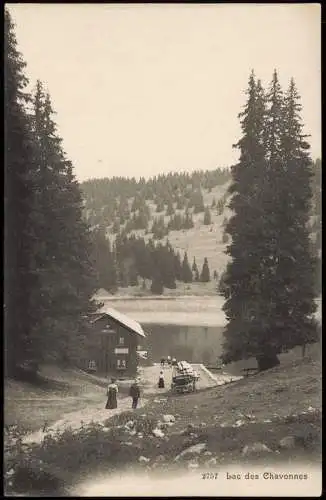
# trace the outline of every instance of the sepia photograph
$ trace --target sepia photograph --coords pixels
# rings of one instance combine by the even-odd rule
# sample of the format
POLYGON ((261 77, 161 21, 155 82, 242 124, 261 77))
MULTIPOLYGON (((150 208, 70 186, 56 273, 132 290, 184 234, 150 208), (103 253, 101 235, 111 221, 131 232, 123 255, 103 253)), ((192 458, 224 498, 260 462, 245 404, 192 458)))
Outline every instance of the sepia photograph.
POLYGON ((3 495, 7 497, 279 497, 318 497, 322 495, 322 242, 321 171, 321 3, 13 3, 4 5, 4 378, 3 425, 4 442, 3 495))

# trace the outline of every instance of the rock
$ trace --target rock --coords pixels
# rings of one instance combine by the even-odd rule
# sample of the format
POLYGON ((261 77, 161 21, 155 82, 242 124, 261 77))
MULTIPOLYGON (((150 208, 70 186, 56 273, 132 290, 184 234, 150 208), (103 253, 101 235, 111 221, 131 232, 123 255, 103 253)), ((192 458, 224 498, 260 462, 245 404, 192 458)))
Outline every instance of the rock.
POLYGON ((173 415, 167 414, 165 415, 163 415, 163 421, 166 423, 174 423, 175 421, 175 417, 173 415))
POLYGON ((153 428, 152 434, 156 437, 160 438, 164 438, 165 435, 164 434, 161 429, 155 428, 154 430, 153 428))
POLYGON ((206 456, 211 456, 212 454, 213 453, 209 451, 205 451, 204 454, 206 456))
POLYGON ((9 477, 13 475, 15 471, 14 470, 12 467, 7 473, 8 478, 9 477))
POLYGON ((138 435, 138 438, 142 439, 143 438, 143 434, 142 433, 138 433, 137 437, 138 435))
POLYGON ((245 424, 246 423, 242 420, 241 419, 237 420, 233 426, 234 427, 239 427, 245 424))
POLYGON ((164 422, 160 422, 160 420, 157 424, 157 428, 162 430, 166 430, 168 428, 169 424, 164 422))
POLYGON ((296 440, 295 436, 290 435, 285 437, 279 441, 279 447, 283 449, 294 449, 296 446, 296 440))
POLYGON ((200 427, 206 427, 207 426, 206 422, 201 422, 200 425, 200 427))
POLYGON ((257 455, 265 453, 270 453, 273 451, 264 444, 259 442, 257 442, 250 445, 247 445, 243 448, 242 453, 243 456, 248 456, 257 455))
POLYGON ((127 441, 122 444, 129 446, 132 446, 134 444, 131 442, 127 441))
POLYGON ((272 423, 272 420, 270 419, 266 419, 262 421, 265 423, 272 423))
POLYGON ((179 460, 182 457, 188 455, 192 455, 199 454, 204 451, 207 445, 206 443, 199 443, 189 447, 184 450, 178 455, 175 458, 175 460, 179 460))
POLYGON ((196 405, 192 408, 197 409, 198 409, 198 405, 196 405))
POLYGON ((209 459, 206 463, 207 466, 213 466, 217 465, 217 459, 214 457, 213 457, 209 459))
POLYGON ((199 464, 195 462, 189 462, 187 466, 189 470, 190 469, 197 469, 199 466, 199 464))
POLYGON ((138 459, 139 462, 147 463, 150 462, 150 459, 144 456, 140 456, 138 459))

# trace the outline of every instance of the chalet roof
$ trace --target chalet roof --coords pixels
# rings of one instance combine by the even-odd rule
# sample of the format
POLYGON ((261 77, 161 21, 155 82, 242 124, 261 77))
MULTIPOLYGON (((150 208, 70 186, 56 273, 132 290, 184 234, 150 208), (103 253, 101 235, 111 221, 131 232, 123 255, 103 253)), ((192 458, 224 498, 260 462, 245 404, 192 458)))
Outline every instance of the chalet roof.
POLYGON ((122 313, 113 308, 105 306, 98 311, 99 316, 92 322, 95 322, 105 316, 109 316, 123 326, 142 337, 147 337, 141 326, 138 322, 122 313))

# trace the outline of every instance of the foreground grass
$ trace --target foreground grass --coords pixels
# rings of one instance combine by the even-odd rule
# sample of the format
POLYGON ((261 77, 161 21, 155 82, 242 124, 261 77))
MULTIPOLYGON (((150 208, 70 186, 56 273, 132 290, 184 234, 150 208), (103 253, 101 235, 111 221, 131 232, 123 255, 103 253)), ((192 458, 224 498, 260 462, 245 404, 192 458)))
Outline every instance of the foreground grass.
MULTIPOLYGON (((22 445, 19 437, 12 434, 5 436, 5 469, 6 491, 34 495, 64 495, 81 477, 102 472, 109 474, 117 470, 145 468, 152 471, 168 472, 176 468, 175 457, 185 448, 198 443, 206 443, 206 451, 211 455, 199 456, 198 461, 203 463, 213 456, 216 467, 232 463, 240 463, 255 460, 242 455, 243 446, 259 441, 267 445, 271 451, 264 459, 269 461, 320 461, 321 425, 321 367, 319 361, 298 361, 234 383, 187 396, 153 396, 148 407, 118 415, 101 424, 93 424, 76 431, 68 430, 61 434, 48 435, 41 446, 22 445), (161 424, 162 436, 156 437, 153 432, 164 414, 172 414, 176 421, 171 425, 161 424), (279 440, 287 436, 294 436, 295 448, 286 450, 280 449, 279 440), (133 421, 132 430, 125 423, 133 421), (143 462, 138 462, 141 456, 147 459, 143 462)), ((187 466, 187 461, 179 461, 177 467, 187 466)))

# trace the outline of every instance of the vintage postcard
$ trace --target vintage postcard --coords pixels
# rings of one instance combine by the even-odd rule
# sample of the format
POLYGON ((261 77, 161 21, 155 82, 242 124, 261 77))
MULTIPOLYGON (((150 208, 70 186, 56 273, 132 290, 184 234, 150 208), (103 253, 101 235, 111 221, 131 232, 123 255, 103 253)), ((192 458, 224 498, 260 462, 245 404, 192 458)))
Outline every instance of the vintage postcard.
POLYGON ((321 496, 322 490, 321 425, 322 413, 321 373, 321 223, 321 5, 317 3, 232 4, 228 3, 5 4, 5 187, 4 318, 5 322, 4 435, 4 492, 6 496, 192 497, 247 496, 321 496))

